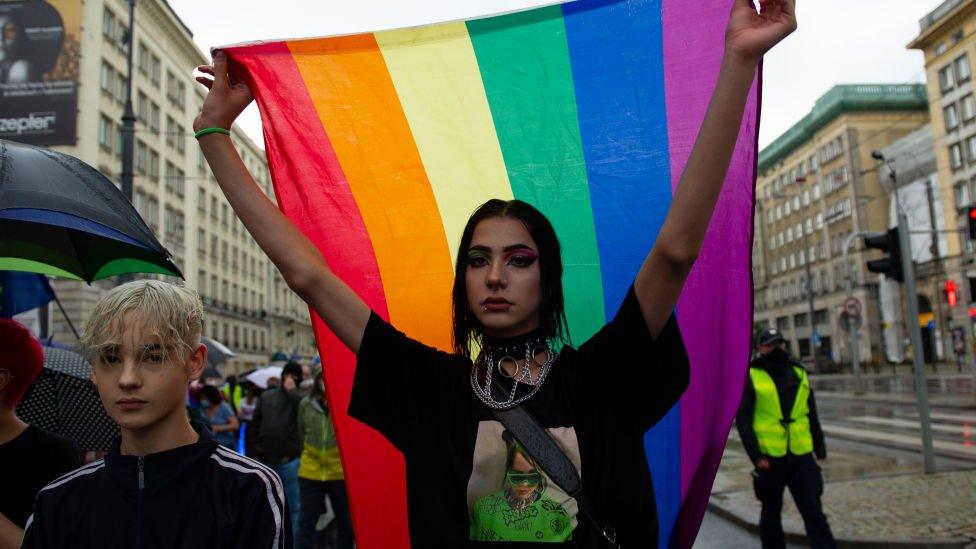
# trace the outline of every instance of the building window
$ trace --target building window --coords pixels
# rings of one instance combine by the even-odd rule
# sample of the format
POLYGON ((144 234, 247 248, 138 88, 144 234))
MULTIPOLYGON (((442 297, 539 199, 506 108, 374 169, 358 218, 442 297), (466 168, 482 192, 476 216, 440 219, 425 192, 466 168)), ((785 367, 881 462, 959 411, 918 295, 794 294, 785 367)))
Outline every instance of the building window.
POLYGON ((778 221, 782 219, 782 209, 780 205, 775 206, 775 219, 778 221))
POLYGON ((804 191, 802 194, 802 206, 805 207, 809 206, 810 202, 810 195, 809 191, 804 191))
POLYGON ((958 113, 957 108, 955 104, 951 104, 944 108, 944 119, 947 132, 953 130, 958 127, 959 123, 958 113))
POLYGON ((115 139, 113 151, 116 157, 121 157, 122 151, 123 133, 123 129, 121 125, 116 124, 114 128, 115 134, 115 139))
POLYGON ((159 58, 155 55, 151 53, 149 61, 149 76, 152 82, 158 87, 161 82, 161 62, 159 58))
POLYGON ((955 59, 954 63, 955 67, 955 74, 957 83, 962 83, 968 81, 971 77, 971 72, 967 54, 963 54, 963 55, 955 59))
POLYGON ((184 127, 179 124, 175 124, 176 131, 175 142, 176 148, 181 154, 185 153, 186 143, 186 136, 184 127))
POLYGON ((955 81, 952 64, 949 64, 938 71, 940 90, 944 93, 953 89, 955 85, 955 81))
POLYGON ((784 331, 789 329, 789 317, 783 316, 785 317, 778 317, 776 320, 776 326, 779 331, 784 331))
POLYGON ((101 114, 99 124, 99 144, 102 149, 108 152, 112 151, 114 147, 113 143, 115 132, 112 120, 101 114))
POLYGON ((963 121, 969 121, 976 117, 976 101, 971 93, 961 99, 961 112, 963 121))
POLYGON ((792 242, 793 240, 793 231, 792 227, 788 227, 786 230, 786 241, 788 242, 792 242))
POLYGON ((963 165, 962 150, 960 145, 961 144, 957 143, 950 146, 949 150, 950 156, 950 165, 953 170, 957 170, 961 169, 963 165))
POLYGON ((148 158, 148 176, 151 181, 158 182, 160 173, 160 155, 154 150, 149 147, 148 158))
POLYGON ((149 52, 147 47, 144 42, 139 42, 137 52, 137 62, 139 71, 145 75, 147 75, 150 69, 149 52))
POLYGON ((118 103, 124 103, 128 93, 128 78, 122 75, 121 73, 116 73, 116 87, 115 98, 118 103))
POLYGON ((818 212, 815 217, 815 225, 817 229, 821 229, 823 226, 823 214, 818 212))
POLYGON ((206 253, 206 239, 207 235, 205 230, 201 228, 198 228, 197 243, 197 248, 200 253, 206 253))
POLYGON ((773 212, 771 211, 767 211, 766 214, 766 221, 767 225, 771 225, 773 222, 773 212))
POLYGON ((176 75, 171 72, 167 72, 167 97, 170 101, 172 103, 182 109, 185 107, 185 83, 177 79, 176 75))
POLYGON ((100 82, 101 90, 109 94, 114 96, 115 90, 115 71, 113 67, 103 60, 101 65, 100 82))
POLYGON ((198 190, 198 197, 197 202, 199 212, 206 213, 206 190, 201 187, 198 190))
POLYGON ((807 218, 804 223, 804 228, 807 235, 811 234, 813 230, 813 221, 811 218, 807 218))
POLYGON ((769 199, 771 195, 771 189, 769 184, 768 184, 764 186, 764 197, 765 199, 769 199))
POLYGON ((976 136, 972 136, 966 139, 966 150, 967 158, 970 163, 976 162, 976 136))
POLYGON ((175 147, 176 131, 176 122, 171 116, 167 115, 166 120, 166 142, 167 146, 171 147, 175 147))
POLYGON ((102 32, 104 37, 111 40, 114 40, 116 36, 116 17, 112 11, 107 8, 105 8, 103 12, 103 25, 102 32))
POLYGON ((149 100, 146 94, 138 90, 136 104, 136 111, 138 120, 144 124, 148 124, 149 116, 149 100))
POLYGON ((961 210, 966 208, 970 205, 969 188, 968 184, 964 181, 955 183, 954 188, 954 195, 956 208, 961 210))
POLYGON ((789 216, 791 212, 791 204, 789 200, 788 200, 784 202, 783 206, 784 216, 789 216))
POLYGON ((135 167, 136 173, 145 175, 147 171, 148 153, 146 144, 140 140, 136 140, 135 149, 135 167))
POLYGON ((158 134, 160 130, 160 106, 153 101, 150 101, 149 106, 149 119, 148 124, 149 128, 152 133, 158 134))

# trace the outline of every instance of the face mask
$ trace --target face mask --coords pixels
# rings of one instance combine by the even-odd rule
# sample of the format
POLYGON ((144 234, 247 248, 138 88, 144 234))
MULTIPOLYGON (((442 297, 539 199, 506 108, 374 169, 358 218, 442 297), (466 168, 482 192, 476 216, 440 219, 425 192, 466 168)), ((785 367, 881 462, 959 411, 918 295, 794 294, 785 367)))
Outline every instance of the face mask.
POLYGON ((768 354, 768 359, 775 362, 781 362, 785 361, 789 358, 789 354, 784 350, 780 348, 777 348, 768 354))
POLYGON ((201 407, 207 408, 211 406, 211 402, 207 399, 201 399, 200 401, 201 407))

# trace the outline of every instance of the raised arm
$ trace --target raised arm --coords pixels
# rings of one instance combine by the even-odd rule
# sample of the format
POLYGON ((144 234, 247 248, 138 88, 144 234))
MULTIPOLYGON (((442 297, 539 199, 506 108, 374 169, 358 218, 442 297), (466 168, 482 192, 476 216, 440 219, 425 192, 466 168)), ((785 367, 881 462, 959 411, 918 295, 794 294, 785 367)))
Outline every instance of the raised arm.
MULTIPOLYGON (((329 327, 354 353, 358 353, 362 336, 371 311, 357 294, 333 273, 317 248, 279 210, 262 191, 246 168, 229 136, 218 133, 211 133, 198 138, 201 148, 222 190, 236 213, 255 240, 280 271, 286 282, 326 323, 329 327)), ((237 117, 253 99, 250 89, 228 72, 226 55, 219 51, 214 54, 214 65, 197 67, 207 75, 196 79, 210 90, 200 113, 193 122, 194 131, 212 127, 229 129, 237 117)))
POLYGON ((764 53, 796 29, 795 0, 761 0, 758 13, 749 0, 734 0, 726 35, 725 51, 717 84, 695 143, 675 192, 671 206, 654 245, 638 273, 635 282, 635 291, 650 332, 655 337, 660 333, 670 316, 689 273, 697 258, 727 172, 739 131, 746 100, 759 63, 764 53))

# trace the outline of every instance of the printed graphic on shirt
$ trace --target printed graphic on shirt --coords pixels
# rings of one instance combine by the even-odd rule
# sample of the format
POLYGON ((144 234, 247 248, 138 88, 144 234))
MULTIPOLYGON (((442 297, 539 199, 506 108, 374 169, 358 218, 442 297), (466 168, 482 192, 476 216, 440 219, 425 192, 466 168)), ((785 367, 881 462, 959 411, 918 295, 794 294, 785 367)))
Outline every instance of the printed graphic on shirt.
MULTIPOLYGON (((472 473, 467 489, 467 498, 470 521, 470 539, 481 541, 521 541, 555 542, 569 540, 577 523, 576 517, 578 509, 576 501, 554 484, 510 432, 498 421, 481 421, 479 426, 474 455, 472 473)), ((579 448, 575 431, 572 427, 547 429, 580 472, 579 448)))

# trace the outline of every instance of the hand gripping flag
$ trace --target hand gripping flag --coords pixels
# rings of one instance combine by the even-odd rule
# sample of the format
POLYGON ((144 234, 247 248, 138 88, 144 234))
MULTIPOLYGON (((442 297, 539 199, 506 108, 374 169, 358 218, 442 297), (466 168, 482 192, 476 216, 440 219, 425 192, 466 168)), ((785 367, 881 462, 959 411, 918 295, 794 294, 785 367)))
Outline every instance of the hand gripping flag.
MULTIPOLYGON (((335 271, 377 312, 412 337, 442 349, 451 349, 450 300, 456 246, 467 217, 488 198, 517 198, 533 204, 552 220, 563 246, 567 316, 574 341, 584 341, 615 313, 661 226, 710 99, 722 57, 730 0, 587 0, 481 19, 339 37, 252 43, 224 49, 250 83, 260 107, 272 180, 280 208, 319 248, 335 271)), ((759 84, 751 91, 729 173, 699 259, 678 302, 677 314, 691 361, 691 385, 678 404, 645 437, 660 518, 661 546, 690 547, 698 530, 739 400, 749 354, 751 327, 751 241, 759 104, 759 84)), ((360 548, 407 547, 404 468, 401 456, 378 433, 346 416, 356 359, 313 313, 315 331, 325 367, 360 548)))

